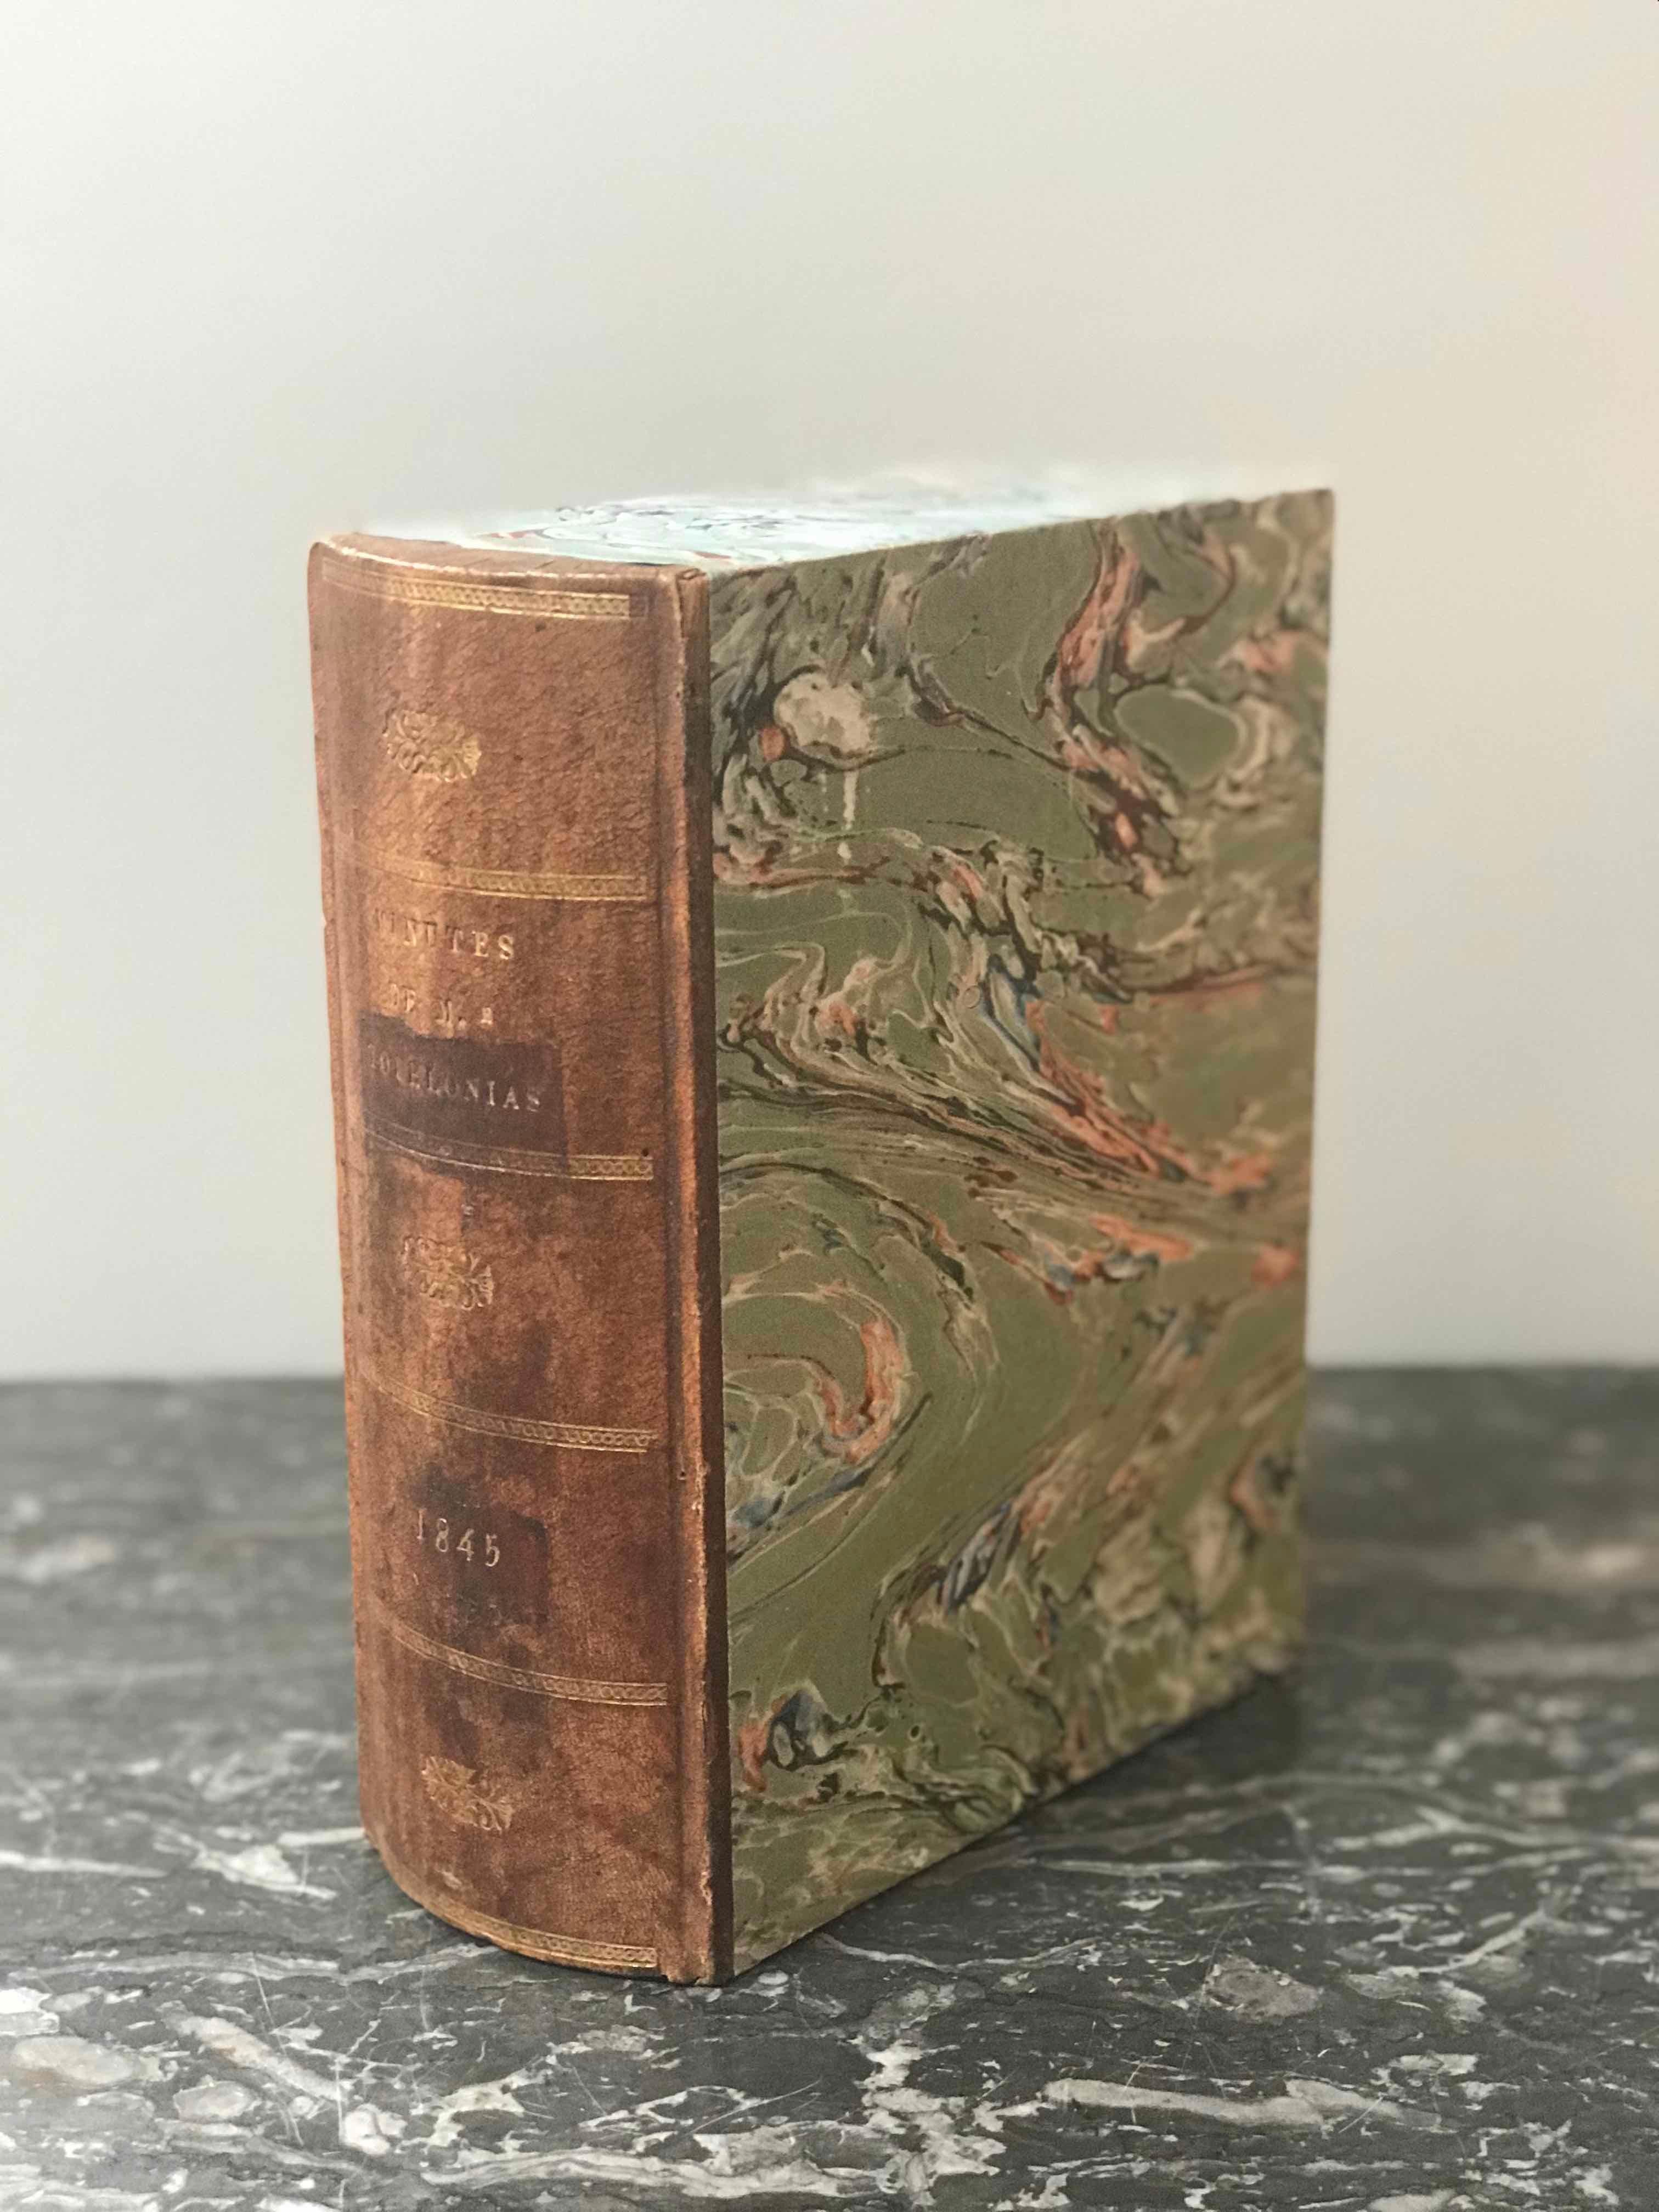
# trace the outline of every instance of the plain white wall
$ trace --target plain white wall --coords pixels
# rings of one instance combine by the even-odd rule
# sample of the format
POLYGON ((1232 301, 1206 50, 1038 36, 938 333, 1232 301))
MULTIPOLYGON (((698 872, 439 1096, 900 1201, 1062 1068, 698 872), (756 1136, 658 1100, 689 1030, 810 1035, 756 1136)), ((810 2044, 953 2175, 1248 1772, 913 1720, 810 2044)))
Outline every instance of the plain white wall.
POLYGON ((0 423, 6 1061, 0 1372, 331 1370, 338 1329, 302 585, 307 538, 376 518, 840 477, 905 465, 996 472, 1064 463, 1194 489, 1334 482, 1340 503, 1312 1337, 1324 1360, 1659 1357, 1658 951, 1659 760, 1659 13, 1650 0, 1399 0, 1384 10, 1319 0, 622 4, 289 0, 281 7, 9 2, 0 29, 0 423))

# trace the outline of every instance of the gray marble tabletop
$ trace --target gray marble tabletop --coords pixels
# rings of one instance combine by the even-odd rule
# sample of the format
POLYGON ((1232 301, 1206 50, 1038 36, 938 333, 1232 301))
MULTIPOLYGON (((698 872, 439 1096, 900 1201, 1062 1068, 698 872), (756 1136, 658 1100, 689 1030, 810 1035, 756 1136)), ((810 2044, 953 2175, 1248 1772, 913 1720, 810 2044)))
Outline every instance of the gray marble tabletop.
POLYGON ((406 1903, 380 1869, 355 1823, 349 1614, 338 1390, 320 1383, 21 1387, 0 1396, 0 2206, 99 2212, 212 2207, 849 2205, 1341 2212, 1583 2211, 1659 2206, 1659 1376, 1588 1372, 1326 1375, 1313 1419, 1316 1582, 1307 1667, 855 1913, 725 1990, 678 1990, 538 1966, 462 1937, 406 1903))

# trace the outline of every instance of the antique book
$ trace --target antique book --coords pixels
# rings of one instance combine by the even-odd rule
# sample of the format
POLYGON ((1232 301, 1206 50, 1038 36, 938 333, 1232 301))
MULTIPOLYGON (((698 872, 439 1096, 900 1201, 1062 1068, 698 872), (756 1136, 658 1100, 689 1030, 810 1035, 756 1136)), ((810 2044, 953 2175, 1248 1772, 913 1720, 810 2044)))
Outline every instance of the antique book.
POLYGON ((338 1159, 363 1820, 395 1882, 447 1922, 542 1960, 696 1981, 726 1978, 1290 1662, 1299 1636, 1297 1519, 1331 499, 1317 490, 1106 517, 1045 500, 721 509, 684 503, 564 511, 485 529, 331 538, 313 549, 310 590, 338 1159))

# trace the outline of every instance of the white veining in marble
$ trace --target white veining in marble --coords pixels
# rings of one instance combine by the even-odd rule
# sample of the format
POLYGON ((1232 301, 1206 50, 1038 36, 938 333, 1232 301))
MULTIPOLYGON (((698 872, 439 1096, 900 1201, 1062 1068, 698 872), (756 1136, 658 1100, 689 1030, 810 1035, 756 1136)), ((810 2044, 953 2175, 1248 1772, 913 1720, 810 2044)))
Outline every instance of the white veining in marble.
POLYGON ((970 2212, 1649 2212, 1659 2201, 1653 2072, 1659 2014, 1659 1382, 1635 1376, 1328 1378, 1316 1401, 1313 1521, 1323 1565, 1302 1683, 1263 1692, 850 1916, 726 1990, 690 1991, 540 1966, 457 1936, 392 1890, 356 1825, 337 1396, 320 1384, 18 1391, 1 1396, 0 1528, 15 1547, 0 1595, 0 2204, 41 2212, 340 2212, 839 2204, 970 2212), (52 1546, 88 1564, 71 1573, 30 1571, 30 1547, 52 1546))

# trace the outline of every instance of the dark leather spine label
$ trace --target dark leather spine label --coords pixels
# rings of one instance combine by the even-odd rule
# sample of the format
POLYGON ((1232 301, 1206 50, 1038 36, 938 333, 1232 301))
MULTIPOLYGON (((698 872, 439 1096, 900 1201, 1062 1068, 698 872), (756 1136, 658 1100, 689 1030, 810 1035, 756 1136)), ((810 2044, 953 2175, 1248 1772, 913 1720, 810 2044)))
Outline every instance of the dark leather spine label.
POLYGON ((688 1870, 682 1800, 687 1653, 702 1650, 707 1623, 686 1630, 683 1286, 675 1281, 686 1176, 665 1043, 678 978, 660 902, 684 890, 664 879, 664 745, 677 763, 679 732, 664 730, 665 656, 681 648, 671 577, 634 570, 586 580, 474 563, 440 570, 329 544, 313 556, 312 606, 340 1169, 362 1801, 368 1831, 401 1886, 447 1918, 520 1950, 580 1965, 708 1974, 713 1939, 687 1932, 687 1883, 708 1893, 708 1869, 688 1870))

